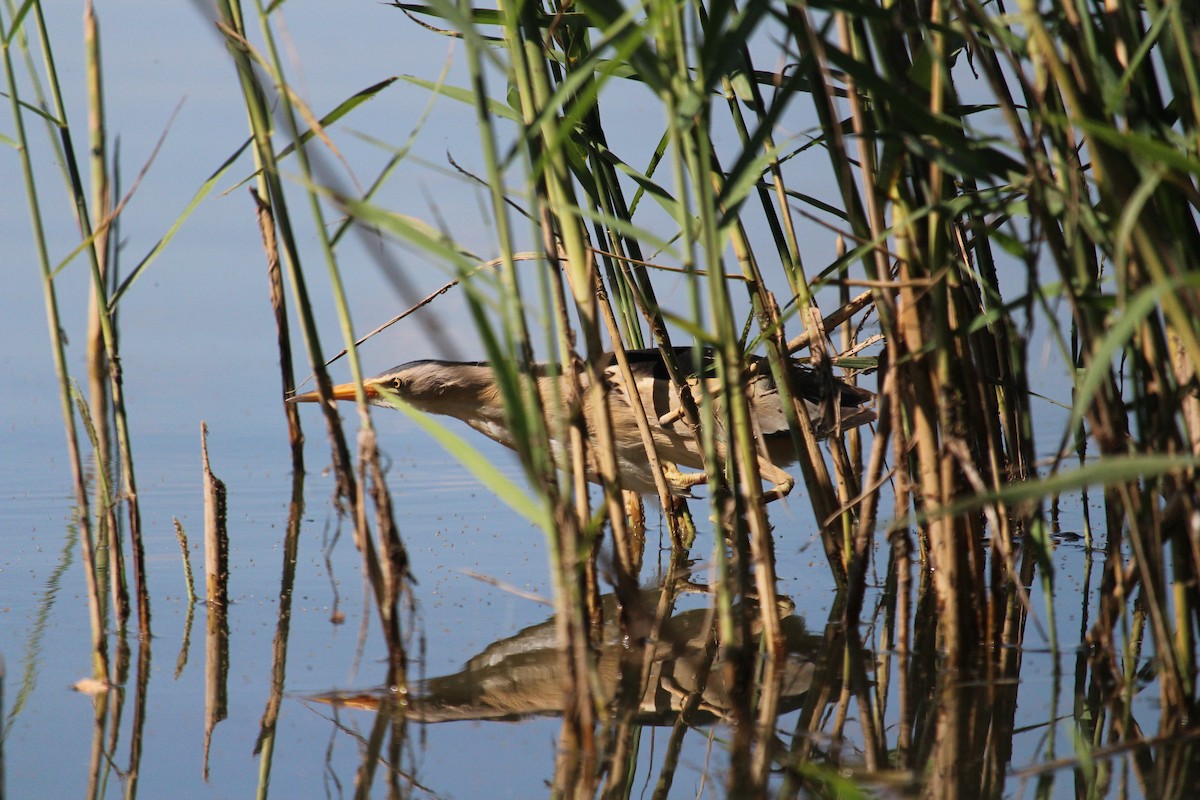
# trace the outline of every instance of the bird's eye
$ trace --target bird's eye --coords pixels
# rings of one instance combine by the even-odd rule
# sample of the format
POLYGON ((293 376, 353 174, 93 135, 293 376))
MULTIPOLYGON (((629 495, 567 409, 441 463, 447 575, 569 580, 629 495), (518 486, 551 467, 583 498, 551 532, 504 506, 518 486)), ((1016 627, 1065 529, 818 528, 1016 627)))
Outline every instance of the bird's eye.
POLYGON ((395 377, 392 382, 392 389, 398 393, 403 390, 403 383, 401 377, 395 377))

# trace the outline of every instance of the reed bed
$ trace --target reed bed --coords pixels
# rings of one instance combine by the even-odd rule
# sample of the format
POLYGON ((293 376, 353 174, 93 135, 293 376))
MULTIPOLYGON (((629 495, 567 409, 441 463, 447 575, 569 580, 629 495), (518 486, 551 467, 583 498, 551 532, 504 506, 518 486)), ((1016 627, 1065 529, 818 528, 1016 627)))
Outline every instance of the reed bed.
MULTIPOLYGON (((278 4, 257 7, 255 35, 237 2, 219 0, 216 12, 250 120, 257 211, 263 232, 287 395, 294 389, 282 288, 286 284, 320 397, 331 393, 305 265, 291 221, 297 196, 308 205, 358 396, 359 447, 353 459, 332 403, 322 401, 340 505, 353 529, 389 652, 388 685, 406 686, 406 641, 401 622, 409 566, 379 459, 336 248, 353 225, 381 231, 456 275, 489 362, 533 497, 510 500, 546 533, 564 702, 553 789, 555 796, 630 796, 642 732, 633 709, 651 681, 652 646, 672 617, 689 557, 709 560, 712 602, 701 649, 729 687, 726 793, 733 796, 841 794, 848 755, 818 742, 856 739, 855 770, 865 782, 897 781, 938 797, 1005 794, 1026 633, 1032 624, 1059 662, 1074 657, 1075 737, 1060 759, 1050 719, 1045 770, 1075 768, 1090 793, 1107 791, 1118 754, 1155 748, 1158 759, 1131 759, 1146 794, 1182 797, 1193 782, 1200 563, 1196 469, 1200 461, 1200 276, 1196 176, 1200 171, 1200 15, 1183 3, 897 3, 826 2, 505 4, 488 9, 443 2, 393 4, 419 24, 410 34, 459 38, 467 84, 412 81, 472 107, 498 259, 484 268, 443 230, 395 213, 374 199, 395 161, 364 191, 325 178, 334 150, 323 132, 393 82, 384 80, 323 116, 306 105, 279 56, 278 4), (776 520, 745 387, 748 355, 765 355, 786 408, 801 479, 789 502, 810 504, 836 595, 813 678, 790 737, 779 734, 788 656, 786 599, 778 594, 775 551, 790 532, 776 520), (674 395, 702 453, 708 489, 702 500, 676 498, 652 447, 657 499, 673 546, 666 581, 644 591, 641 499, 623 496, 600 355, 607 350, 632 385, 626 350, 660 348, 674 395), (821 378, 860 381, 877 392, 875 428, 818 441, 816 425, 790 381, 785 360, 803 352, 821 378), (1052 564, 1061 508, 1080 503, 1088 546, 1104 552, 1098 600, 1084 598, 1076 652, 1066 649, 1052 564), (1044 341, 1071 394, 1062 430, 1037 438, 1044 365, 1033 344, 1044 341), (1131 699, 1148 663, 1162 699, 1157 733, 1144 733, 1132 718, 1131 699), (711 355, 710 379, 690 384, 672 349, 682 344, 711 355), (625 635, 613 690, 598 669, 607 624, 625 635), (654 109, 631 135, 619 104, 631 96, 654 109), (568 379, 541 391, 534 362, 555 364, 568 379), (713 551, 695 554, 693 535, 708 520, 713 551), (615 595, 616 622, 603 619, 605 582, 615 595), (1102 493, 1102 519, 1090 518, 1090 493, 1102 493), (292 159, 299 180, 284 181, 281 160, 292 159), (667 280, 683 288, 660 303, 667 280)), ((129 283, 114 284, 107 241, 117 213, 101 156, 91 162, 92 197, 85 192, 54 82, 44 118, 57 127, 95 295, 91 412, 99 494, 89 506, 54 296, 54 269, 40 233, 38 189, 27 166, 26 191, 39 248, 89 583, 97 677, 109 675, 97 544, 113 542, 112 605, 124 625, 116 500, 126 505, 141 634, 149 636, 149 606, 112 308, 129 283)), ((360 790, 386 762, 390 790, 402 794, 403 692, 366 739, 360 790)), ((664 798, 702 689, 685 698, 655 787, 664 798)), ((19 150, 26 138, 12 52, 16 28, 5 28, 5 64, 19 150)), ((260 741, 268 767, 283 672, 279 663, 260 741)), ((91 151, 104 153, 100 79, 94 79, 91 151)), ((299 420, 286 403, 297 474, 303 473, 299 420)), ((40 26, 36 2, 5 24, 40 26)), ((287 552, 294 553, 301 500, 295 498, 287 552)), ((287 610, 281 611, 277 655, 286 657, 287 610)), ((442 437, 483 475, 468 445, 442 437)), ((638 435, 648 444, 650 421, 635 407, 638 435)))
MULTIPOLYGON (((473 278, 465 284, 491 360, 505 365, 504 395, 512 423, 527 434, 521 458, 546 491, 564 652, 579 700, 564 729, 564 760, 556 789, 592 794, 589 773, 619 784, 620 769, 595 767, 583 600, 594 584, 580 551, 595 547, 578 452, 590 446, 599 459, 617 593, 628 592, 626 525, 614 493, 603 414, 592 430, 548 431, 522 380, 532 357, 531 319, 544 319, 548 357, 569 369, 575 352, 592 365, 600 349, 671 345, 673 335, 713 350, 722 406, 704 393, 689 408, 708 464, 710 517, 729 526, 713 550, 717 641, 748 692, 733 716, 731 793, 762 792, 775 765, 773 667, 780 663, 772 541, 741 384, 746 351, 766 352, 786 393, 781 358, 807 345, 814 368, 874 374, 880 422, 864 444, 833 439, 825 456, 800 405, 791 420, 805 488, 842 598, 838 605, 847 638, 855 637, 874 558, 887 541, 885 651, 895 651, 907 704, 919 702, 913 663, 925 664, 943 693, 958 674, 1001 680, 1017 674, 1034 584, 1053 597, 1048 509, 1063 491, 1104 487, 1106 568, 1099 616, 1085 636, 1101 655, 1088 666, 1102 682, 1129 686, 1113 635, 1136 593, 1145 610, 1170 730, 1195 706, 1196 530, 1189 517, 1196 501, 1195 114, 1195 17, 1177 4, 1000 6, 964 1, 913 6, 829 3, 504 5, 492 11, 439 3, 396 5, 464 43, 475 105, 501 255, 514 250, 509 204, 522 207, 545 254, 535 299, 522 294, 515 264, 506 260, 495 279, 473 278), (1044 325, 1074 378, 1071 418, 1059 442, 1036 442, 1031 330, 1044 325), (604 128, 605 109, 631 80, 658 105, 660 124, 634 138, 604 128), (688 301, 666 309, 654 299, 660 264, 685 274, 688 301), (849 310, 852 287, 869 289, 869 306, 826 327, 823 286, 849 310), (803 247, 801 227, 825 226, 848 244, 837 256, 803 247), (572 439, 577 457, 554 472, 545 462, 546 434, 572 439), (635 209, 655 202, 672 221, 665 231, 635 209), (936 610, 933 630, 914 630, 921 609, 936 610), (864 324, 878 330, 877 345, 858 348, 864 324), (805 178, 825 158, 821 186, 805 178), (730 431, 727 449, 714 440, 715 430, 730 431), (1024 278, 1024 295, 1005 287, 1024 278)), ((939 739, 921 744, 932 761, 931 793, 953 795, 966 787, 959 729, 979 711, 946 701, 935 714, 939 739)), ((916 766, 920 732, 907 728, 893 745, 870 726, 868 765, 916 766)), ((1053 649, 1061 639, 1052 599, 1040 624, 1053 649)), ((800 746, 790 767, 800 776, 809 750, 800 746)), ((659 490, 673 530, 679 508, 659 490)), ((861 674, 853 693, 866 703, 867 681, 861 674)), ((391 226, 397 237, 420 244, 402 225, 391 226)), ((879 705, 860 716, 879 721, 879 705)))

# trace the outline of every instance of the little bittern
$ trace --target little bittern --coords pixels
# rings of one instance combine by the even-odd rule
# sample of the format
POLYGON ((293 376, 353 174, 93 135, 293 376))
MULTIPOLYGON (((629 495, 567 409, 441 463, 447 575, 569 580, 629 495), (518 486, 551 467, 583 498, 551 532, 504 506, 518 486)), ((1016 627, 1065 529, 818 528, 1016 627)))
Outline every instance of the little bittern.
MULTIPOLYGON (((705 474, 681 474, 676 467, 703 470, 702 454, 684 416, 659 349, 626 351, 634 381, 634 392, 628 390, 612 353, 602 356, 603 375, 609 402, 620 483, 624 489, 651 494, 657 490, 630 400, 636 395, 643 407, 672 493, 686 496, 692 487, 705 481, 705 474)), ((512 449, 514 441, 506 423, 502 399, 491 365, 485 362, 457 362, 422 360, 407 363, 363 381, 368 400, 377 405, 390 405, 378 387, 384 387, 418 410, 455 417, 492 439, 512 449)), ((782 468, 798 460, 778 391, 766 358, 746 356, 745 390, 759 446, 759 466, 762 477, 775 485, 767 500, 786 495, 795 481, 782 468)), ((815 372, 789 358, 793 388, 800 394, 818 438, 875 420, 875 412, 868 406, 874 394, 834 378, 831 397, 824 382, 815 372)), ((551 382, 564 380, 558 366, 536 365, 539 392, 548 415, 555 413, 554 391, 551 382)), ((691 348, 675 348, 675 357, 698 402, 701 370, 696 368, 691 348)), ((355 400, 355 384, 333 386, 332 397, 336 400, 355 400)), ((587 375, 580 373, 585 399, 584 418, 592 429, 592 413, 586 402, 587 375)), ((294 402, 317 402, 316 391, 292 397, 294 402)), ((594 461, 590 463, 589 479, 599 480, 594 461)), ((713 378, 707 377, 716 402, 720 403, 713 378)), ((554 442, 558 463, 563 464, 560 443, 554 442)), ((718 431, 718 442, 728 441, 723 431, 718 431)), ((704 367, 711 367, 711 353, 706 355, 704 367)))

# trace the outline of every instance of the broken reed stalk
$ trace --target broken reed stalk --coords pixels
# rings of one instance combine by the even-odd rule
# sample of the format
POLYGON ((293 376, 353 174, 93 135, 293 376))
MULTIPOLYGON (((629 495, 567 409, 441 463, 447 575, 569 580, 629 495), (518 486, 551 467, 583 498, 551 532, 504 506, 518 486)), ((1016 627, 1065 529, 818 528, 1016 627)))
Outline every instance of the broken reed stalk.
POLYGON ((186 534, 182 525, 176 516, 173 520, 175 532, 181 551, 185 581, 189 603, 193 603, 198 599, 195 591, 193 574, 188 547, 188 542, 186 534))
POLYGON ((210 606, 223 607, 227 605, 228 560, 228 539, 226 525, 226 489, 224 483, 214 475, 210 467, 207 443, 207 424, 201 421, 202 488, 204 499, 204 532, 205 556, 206 599, 210 606))
POLYGON ((210 755, 213 734, 217 725, 228 717, 229 636, 227 610, 225 606, 209 603, 206 612, 205 671, 205 693, 204 732, 202 766, 202 779, 207 782, 209 777, 210 755))

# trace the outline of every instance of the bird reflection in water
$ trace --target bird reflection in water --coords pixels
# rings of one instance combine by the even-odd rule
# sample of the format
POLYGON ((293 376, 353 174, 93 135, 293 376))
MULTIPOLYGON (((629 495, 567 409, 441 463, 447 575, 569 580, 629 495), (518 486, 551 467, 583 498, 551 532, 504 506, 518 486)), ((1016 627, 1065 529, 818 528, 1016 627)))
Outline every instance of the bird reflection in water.
MULTIPOLYGON (((414 683, 402 712, 411 721, 509 720, 561 714, 566 701, 560 649, 557 643, 554 617, 494 643, 468 661, 460 672, 414 683)), ((709 607, 682 611, 665 620, 656 641, 646 644, 654 650, 644 688, 632 714, 637 725, 669 725, 675 722, 688 699, 697 694, 699 702, 688 718, 690 724, 705 724, 730 717, 732 703, 729 673, 717 658, 713 615, 709 607)), ((822 638, 808 633, 803 618, 789 614, 781 619, 787 654, 781 684, 780 713, 799 708, 810 686, 822 638)), ((617 603, 613 594, 602 598, 606 635, 598 657, 598 674, 608 702, 614 700, 621 677, 621 665, 630 652, 616 621, 617 603)), ((389 689, 373 691, 333 692, 310 696, 310 700, 345 707, 378 710, 389 689)), ((644 600, 652 607, 659 592, 644 592, 644 600)))

